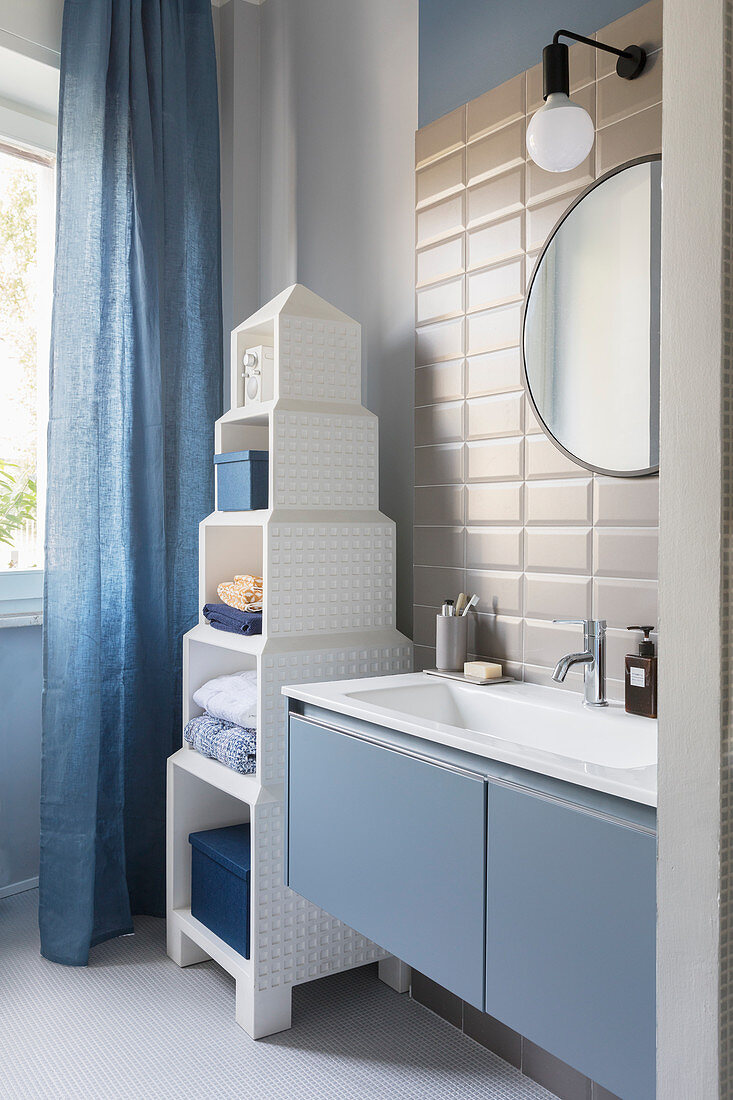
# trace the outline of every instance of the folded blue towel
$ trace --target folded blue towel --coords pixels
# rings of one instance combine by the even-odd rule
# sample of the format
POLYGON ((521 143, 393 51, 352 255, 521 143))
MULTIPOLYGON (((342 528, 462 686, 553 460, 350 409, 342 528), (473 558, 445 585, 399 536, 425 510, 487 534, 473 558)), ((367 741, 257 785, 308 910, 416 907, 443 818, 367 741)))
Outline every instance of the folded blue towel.
POLYGON ((204 714, 190 720, 185 727, 184 740, 203 755, 217 760, 231 769, 244 774, 253 774, 256 770, 256 730, 243 728, 227 721, 204 714))
POLYGON ((245 612, 223 603, 205 604, 203 611, 204 616, 215 629, 247 635, 262 634, 262 612, 245 612))

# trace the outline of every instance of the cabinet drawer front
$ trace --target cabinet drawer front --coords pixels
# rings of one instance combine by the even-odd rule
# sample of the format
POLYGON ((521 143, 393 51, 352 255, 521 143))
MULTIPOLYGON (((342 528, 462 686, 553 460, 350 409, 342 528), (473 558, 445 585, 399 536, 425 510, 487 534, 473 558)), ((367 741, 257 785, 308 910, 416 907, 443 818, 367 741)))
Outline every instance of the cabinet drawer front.
POLYGON ((478 1008, 483 1006, 485 943, 485 825, 486 785, 484 779, 432 764, 293 716, 289 728, 287 885, 478 1008))
POLYGON ((623 1098, 649 1100, 655 1095, 655 1003, 656 837, 646 831, 518 789, 491 782, 489 788, 486 1011, 623 1098))

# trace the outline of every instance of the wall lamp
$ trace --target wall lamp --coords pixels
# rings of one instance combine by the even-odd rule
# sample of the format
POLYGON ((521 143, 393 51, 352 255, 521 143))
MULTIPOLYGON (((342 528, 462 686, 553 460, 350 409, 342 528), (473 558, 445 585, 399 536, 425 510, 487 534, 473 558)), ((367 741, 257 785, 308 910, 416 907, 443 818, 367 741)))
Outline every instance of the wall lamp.
POLYGON ((542 169, 553 172, 569 171, 581 163, 589 153, 594 141, 594 123, 586 110, 569 98, 569 50, 567 44, 558 41, 561 36, 617 56, 616 72, 622 79, 633 80, 641 74, 646 62, 646 52, 641 46, 631 45, 621 50, 566 30, 559 30, 543 51, 544 104, 532 117, 526 133, 526 147, 531 158, 542 169))

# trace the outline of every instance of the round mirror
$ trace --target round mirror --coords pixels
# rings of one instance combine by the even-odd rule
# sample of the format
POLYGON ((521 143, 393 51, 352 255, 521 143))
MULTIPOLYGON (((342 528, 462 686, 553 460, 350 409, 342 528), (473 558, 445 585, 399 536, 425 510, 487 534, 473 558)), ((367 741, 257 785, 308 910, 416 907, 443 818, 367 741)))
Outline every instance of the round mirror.
POLYGON ((659 362, 661 159, 657 156, 636 160, 603 176, 581 194, 553 230, 539 258, 527 293, 523 329, 524 378, 530 400, 547 434, 566 455, 590 470, 616 476, 640 476, 656 472, 659 464, 659 362))

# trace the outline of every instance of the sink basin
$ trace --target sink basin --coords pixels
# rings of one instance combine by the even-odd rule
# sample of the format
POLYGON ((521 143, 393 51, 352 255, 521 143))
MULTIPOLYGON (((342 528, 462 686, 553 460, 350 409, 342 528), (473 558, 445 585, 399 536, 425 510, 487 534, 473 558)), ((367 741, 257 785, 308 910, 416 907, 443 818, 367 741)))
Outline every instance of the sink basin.
POLYGON ((285 687, 282 693, 306 704, 409 735, 649 805, 656 805, 657 721, 626 714, 622 705, 615 703, 603 708, 584 707, 579 693, 515 681, 478 686, 416 673, 285 687))
POLYGON ((625 769, 647 767, 656 763, 656 722, 627 715, 618 704, 595 710, 583 707, 577 694, 566 699, 566 693, 523 683, 477 686, 433 679, 425 676, 419 682, 396 686, 380 686, 345 693, 349 698, 441 726, 448 726, 606 767, 625 769))

